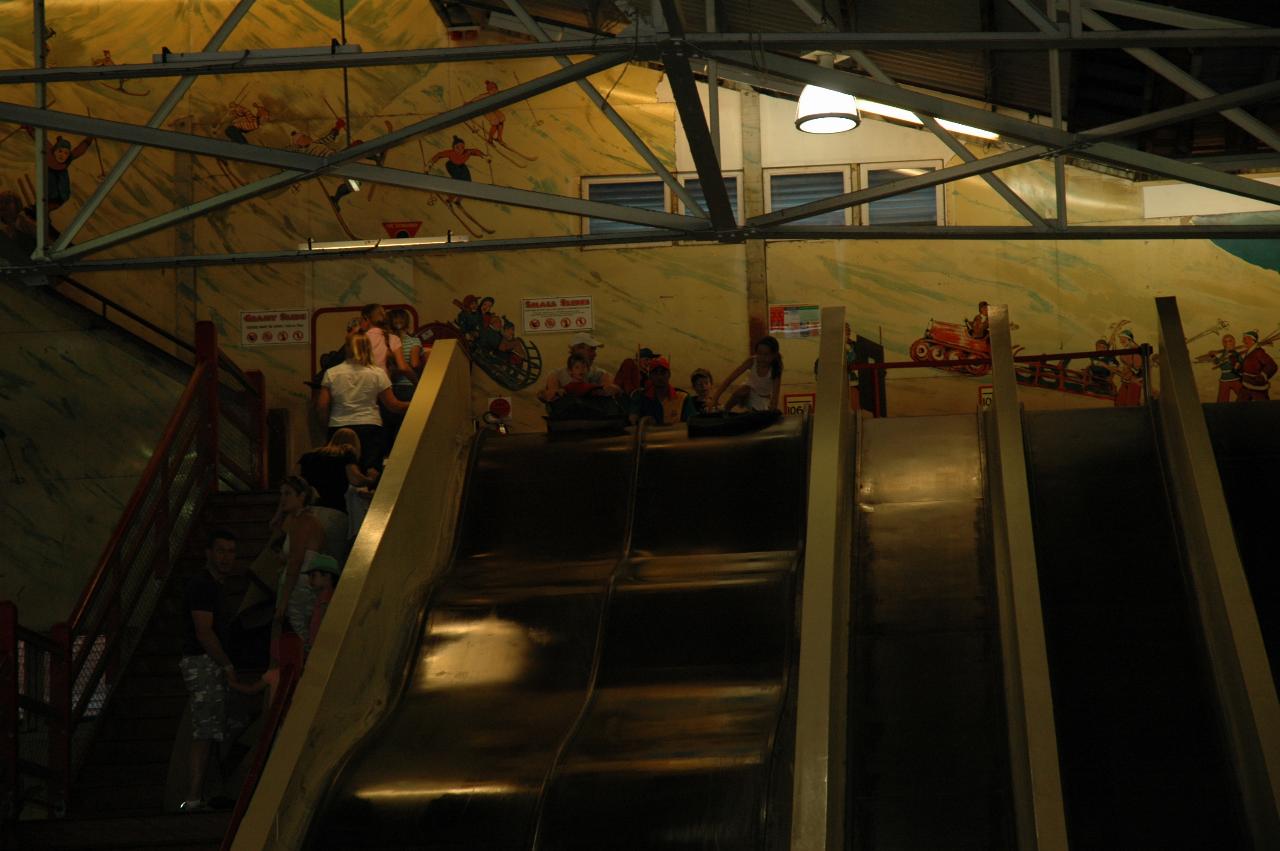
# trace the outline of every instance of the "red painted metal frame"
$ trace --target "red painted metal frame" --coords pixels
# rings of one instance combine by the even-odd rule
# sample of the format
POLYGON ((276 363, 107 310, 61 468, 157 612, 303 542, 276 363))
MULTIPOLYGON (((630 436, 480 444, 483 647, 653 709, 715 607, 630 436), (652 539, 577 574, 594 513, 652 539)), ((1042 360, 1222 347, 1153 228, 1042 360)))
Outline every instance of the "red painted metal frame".
MULTIPOLYGON (((883 372, 892 369, 937 369, 950 370, 957 367, 991 365, 991 358, 966 358, 937 363, 917 361, 885 362, 861 362, 849 364, 846 371, 873 370, 872 383, 872 390, 875 407, 871 414, 876 417, 884 416, 879 409, 879 384, 883 372)), ((1152 349, 1148 344, 1133 348, 1123 349, 1093 350, 1080 352, 1052 353, 1033 355, 1018 355, 1013 358, 1015 363, 1037 362, 1042 364, 1052 362, 1095 357, 1099 355, 1115 356, 1136 354, 1142 356, 1144 361, 1144 375, 1147 371, 1148 362, 1152 349)), ((1148 400, 1146 381, 1143 382, 1144 402, 1148 400)))
MULTIPOLYGON (((317 321, 320 316, 335 313, 360 313, 364 305, 357 307, 333 307, 319 308, 312 311, 310 334, 310 359, 312 374, 319 371, 316 330, 317 326, 317 321)), ((413 320, 413 328, 419 328, 420 321, 416 308, 407 304, 396 304, 384 306, 387 311, 398 309, 403 309, 409 312, 413 320)))
POLYGON ((0 781, 0 820, 16 816, 21 805, 21 773, 37 773, 48 781, 50 809, 60 815, 68 799, 73 771, 72 743, 76 726, 83 720, 101 683, 113 684, 118 675, 126 625, 147 593, 147 578, 163 579, 168 575, 174 518, 169 515, 171 505, 185 505, 198 487, 211 492, 218 487, 220 375, 227 372, 252 395, 248 421, 235 424, 247 432, 252 453, 251 470, 241 471, 227 459, 222 463, 252 488, 266 489, 266 384, 261 372, 240 370, 218 351, 216 330, 211 322, 199 322, 196 329, 195 353, 194 369, 161 438, 103 552, 94 571, 66 621, 53 626, 47 639, 19 626, 15 604, 0 600, 0 781), (48 722, 48 766, 30 766, 20 760, 17 736, 19 708, 48 722), (49 656, 47 696, 23 694, 17 671, 19 643, 26 643, 26 665, 39 664, 33 650, 49 656), (157 551, 147 566, 151 577, 125 575, 149 540, 157 551), (197 459, 175 504, 171 490, 193 448, 197 459), (192 415, 201 419, 192 427, 192 415))

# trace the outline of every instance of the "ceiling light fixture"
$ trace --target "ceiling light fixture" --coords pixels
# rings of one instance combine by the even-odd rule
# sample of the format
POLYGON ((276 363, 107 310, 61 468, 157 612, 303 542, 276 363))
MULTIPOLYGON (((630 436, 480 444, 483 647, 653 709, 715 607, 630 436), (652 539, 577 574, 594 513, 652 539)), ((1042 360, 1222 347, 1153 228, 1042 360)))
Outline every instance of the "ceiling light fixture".
POLYGON ((462 235, 456 235, 450 230, 443 236, 438 236, 329 241, 319 242, 311 240, 298 245, 298 250, 308 252, 345 251, 364 250, 368 251, 431 245, 442 245, 467 242, 469 237, 462 235))
MULTIPOLYGON (((804 132, 816 134, 831 134, 845 132, 856 128, 860 122, 857 100, 854 96, 807 83, 803 89, 798 102, 795 123, 796 128, 804 132)), ((834 69, 834 56, 829 53, 821 53, 818 57, 819 66, 828 69, 834 69)))

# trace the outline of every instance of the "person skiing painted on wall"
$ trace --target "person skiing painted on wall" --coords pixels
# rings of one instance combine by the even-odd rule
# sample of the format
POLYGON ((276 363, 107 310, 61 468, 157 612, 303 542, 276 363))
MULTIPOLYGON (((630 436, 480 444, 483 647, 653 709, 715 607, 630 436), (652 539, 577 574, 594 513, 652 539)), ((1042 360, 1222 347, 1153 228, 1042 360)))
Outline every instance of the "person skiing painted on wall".
POLYGON ((1216 402, 1229 402, 1233 397, 1237 400, 1241 400, 1243 389, 1240 373, 1242 369, 1243 358, 1237 347, 1234 335, 1226 334, 1221 337, 1222 348, 1208 352, 1203 358, 1211 361, 1220 372, 1216 402))
MULTIPOLYGON (((47 197, 48 209, 52 211, 63 205, 71 196, 71 185, 69 171, 70 164, 85 154, 94 141, 94 137, 86 137, 73 147, 69 141, 60 135, 52 142, 46 134, 44 145, 44 155, 47 178, 47 197)), ((34 130, 29 127, 23 127, 29 135, 34 138, 34 130)))
MULTIPOLYGON (((464 140, 454 135, 451 148, 437 152, 428 163, 428 169, 439 160, 445 160, 445 168, 450 177, 457 180, 472 181, 471 175, 467 162, 474 155, 488 160, 488 155, 479 149, 466 147, 464 140)), ((446 200, 451 201, 458 201, 460 196, 450 195, 446 200)))

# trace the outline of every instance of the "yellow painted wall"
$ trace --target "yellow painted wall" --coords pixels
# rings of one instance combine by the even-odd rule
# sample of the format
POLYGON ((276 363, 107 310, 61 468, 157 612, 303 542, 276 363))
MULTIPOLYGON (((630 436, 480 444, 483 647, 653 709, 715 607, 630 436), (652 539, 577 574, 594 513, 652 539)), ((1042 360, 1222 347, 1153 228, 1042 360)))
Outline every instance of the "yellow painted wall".
MULTIPOLYGON (((1119 318, 1131 319, 1141 341, 1153 339, 1153 296, 1178 294, 1189 333, 1226 318, 1237 333, 1253 326, 1269 332, 1280 320, 1275 269, 1245 261, 1210 242, 847 242, 769 244, 767 252, 770 301, 848 305, 856 332, 884 341, 889 359, 902 359, 931 318, 953 322, 972 315, 979 299, 1010 303, 1017 342, 1029 352, 1086 349, 1119 318)), ((237 340, 239 310, 409 302, 425 320, 454 318, 453 298, 490 294, 515 321, 520 296, 591 294, 595 303, 602 362, 611 368, 642 343, 670 354, 678 383, 697 365, 723 376, 747 353, 744 247, 677 245, 634 249, 565 250, 202 269, 197 271, 85 275, 87 282, 184 334, 196 318, 212 318, 229 341, 237 340)), ((572 85, 506 109, 506 141, 535 161, 496 151, 490 164, 476 157, 469 164, 475 181, 577 196, 582 175, 645 173, 640 158, 572 85)), ((232 1, 51 3, 51 61, 82 65, 109 48, 116 62, 147 61, 162 43, 175 51, 200 49, 232 1)), ((266 106, 271 119, 249 137, 251 144, 288 148, 294 132, 322 136, 344 112, 341 71, 201 78, 167 124, 222 139, 232 101, 266 106)), ((553 70, 552 60, 351 70, 349 76, 353 138, 366 139, 481 95, 487 79, 504 88, 553 70)), ((325 196, 337 181, 322 178, 214 213, 185 229, 198 253, 290 248, 304 241, 346 238, 325 196)), ((145 154, 84 231, 84 240, 176 205, 232 188, 232 178, 212 159, 156 151, 145 154)), ((229 49, 325 43, 337 33, 336 2, 260 0, 227 43, 229 49)), ((368 50, 445 45, 441 24, 420 1, 361 0, 349 4, 348 39, 368 50)), ((673 106, 658 100, 659 72, 627 66, 591 78, 660 157, 673 168, 676 130, 673 106)), ((383 236, 382 221, 421 220, 423 235, 461 229, 439 198, 428 193, 385 186, 343 200, 344 218, 358 237, 383 236)), ((314 440, 302 416, 311 366, 307 346, 238 350, 231 346, 241 365, 266 371, 273 404, 295 411, 294 450, 314 440)), ((136 98, 95 83, 54 85, 55 108, 144 123, 167 88, 167 80, 129 81, 127 90, 151 92, 136 98)), ((1123 179, 1071 168, 1070 203, 1074 222, 1133 221, 1141 216, 1140 194, 1123 179)), ((575 218, 468 200, 464 206, 499 238, 579 232, 575 218)), ((986 185, 973 178, 945 189, 947 220, 956 224, 1014 224, 1020 221, 986 185)), ((52 217, 62 227, 124 146, 103 141, 72 166, 74 199, 52 217)), ((470 147, 486 148, 482 121, 392 149, 387 165, 417 170, 457 132, 470 147)), ((0 60, 16 67, 30 62, 25 4, 4 4, 0 9, 0 60)), ((1052 169, 1046 162, 1005 171, 1007 180, 1044 214, 1052 215, 1052 169)), ((185 251, 184 229, 175 228, 105 251, 102 256, 164 255, 185 251)), ((30 167, 31 143, 20 132, 0 145, 0 189, 13 187, 30 167)), ((785 341, 788 390, 810 385, 816 342, 785 341)), ((542 411, 529 389, 516 395, 517 426, 537 429, 542 411)), ((566 334, 532 336, 550 369, 566 354, 566 334)), ((476 370, 474 394, 478 409, 500 388, 476 370)), ((231 163, 234 179, 248 180, 271 173, 266 168, 231 163)), ((1204 398, 1212 398, 1217 374, 1205 365, 1199 375, 1204 398)), ((918 410, 904 384, 895 411, 918 410)), ((321 351, 339 341, 320 340, 321 351)))

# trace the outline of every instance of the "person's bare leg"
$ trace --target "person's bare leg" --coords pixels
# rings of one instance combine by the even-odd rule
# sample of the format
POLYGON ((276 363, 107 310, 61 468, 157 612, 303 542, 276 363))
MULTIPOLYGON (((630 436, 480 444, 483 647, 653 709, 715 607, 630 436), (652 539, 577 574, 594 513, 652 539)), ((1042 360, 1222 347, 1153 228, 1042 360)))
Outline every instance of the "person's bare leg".
POLYGON ((189 785, 185 800, 189 802, 203 801, 203 786, 213 741, 205 739, 192 739, 189 757, 189 785))

